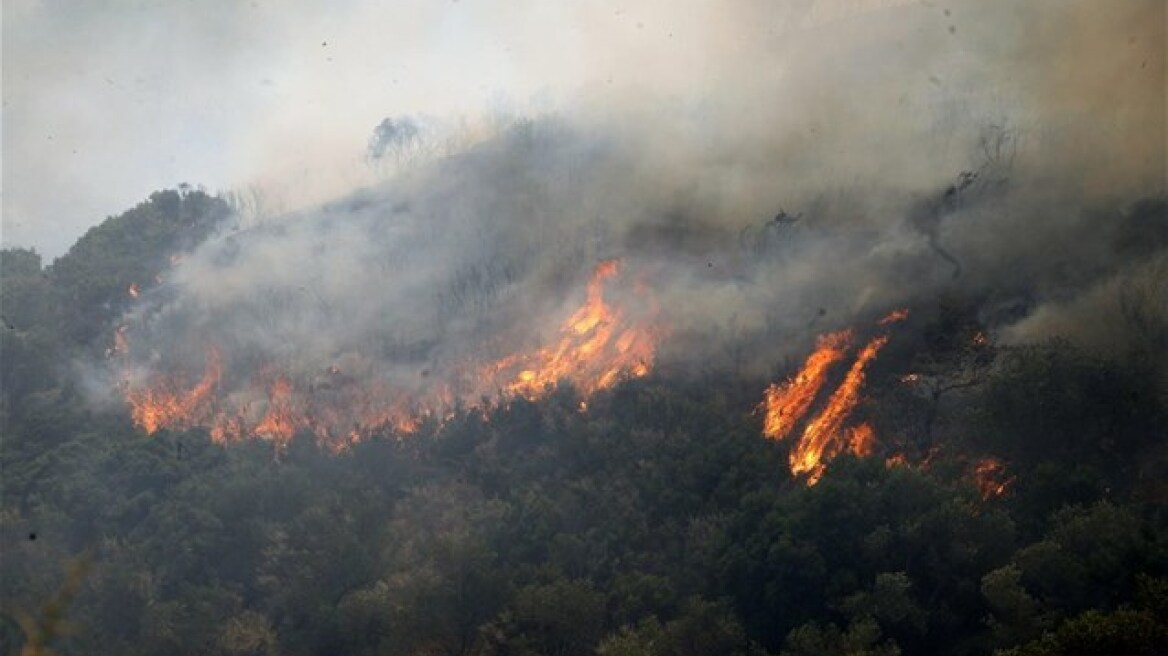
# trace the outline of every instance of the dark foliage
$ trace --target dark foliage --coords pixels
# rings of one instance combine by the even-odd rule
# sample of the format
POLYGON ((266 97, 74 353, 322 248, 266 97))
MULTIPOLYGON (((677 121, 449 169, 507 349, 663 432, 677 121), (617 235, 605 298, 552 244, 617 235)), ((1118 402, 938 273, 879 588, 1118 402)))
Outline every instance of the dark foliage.
POLYGON ((871 458, 840 457, 810 489, 786 474, 786 445, 761 439, 755 388, 673 378, 632 381, 591 399, 586 413, 570 388, 537 402, 517 400, 484 417, 472 411, 406 440, 384 435, 333 455, 303 435, 279 454, 263 441, 216 445, 202 429, 142 436, 119 408, 96 410, 82 401, 63 365, 77 350, 94 349, 132 282, 147 286, 176 252, 202 239, 225 214, 221 202, 197 192, 158 192, 150 201, 96 228, 47 270, 32 251, 4 250, 2 382, 0 648, 10 654, 29 644, 63 653, 168 654, 661 654, 1142 654, 1165 653, 1168 598, 1168 517, 1156 472, 1165 471, 1165 400, 1154 372, 1136 363, 1099 359, 1062 343, 999 352, 976 342, 976 319, 960 300, 946 299, 920 323, 912 361, 927 386, 908 389, 878 367, 870 380, 875 407, 861 408, 883 434, 904 436, 871 458), (969 463, 985 453, 1002 458, 1016 479, 1001 498, 983 499, 969 478, 969 463), (929 465, 887 466, 882 458, 901 448, 929 465))

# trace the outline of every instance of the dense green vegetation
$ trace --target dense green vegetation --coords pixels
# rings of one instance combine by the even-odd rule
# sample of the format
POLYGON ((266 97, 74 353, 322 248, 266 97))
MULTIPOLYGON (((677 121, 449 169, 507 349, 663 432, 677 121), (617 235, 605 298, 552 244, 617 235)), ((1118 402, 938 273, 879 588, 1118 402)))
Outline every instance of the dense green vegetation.
POLYGON ((374 438, 335 455, 302 435, 279 454, 266 442, 214 445, 203 429, 143 436, 117 404, 103 408, 84 401, 69 356, 102 349, 131 282, 146 285, 167 266, 167 258, 204 238, 228 214, 222 202, 198 192, 157 192, 148 202, 95 228, 49 268, 32 251, 4 250, 0 262, 3 297, 0 564, 0 654, 42 641, 59 654, 381 655, 400 654, 562 655, 835 654, 1168 654, 1168 406, 1163 378, 1146 358, 1103 358, 1060 342, 1010 349, 968 346, 979 326, 969 298, 938 299, 888 352, 929 377, 919 389, 899 383, 893 366, 875 365, 862 412, 888 440, 872 458, 837 458, 819 484, 809 488, 786 473, 787 444, 764 441, 755 409, 763 381, 651 377, 627 382, 592 399, 582 414, 576 392, 564 387, 540 402, 515 401, 489 412, 467 411, 410 439, 374 438), (983 499, 970 475, 972 464, 985 454, 1002 458, 1013 481, 1002 497, 983 499), (886 466, 893 452, 907 454, 909 465, 886 466))

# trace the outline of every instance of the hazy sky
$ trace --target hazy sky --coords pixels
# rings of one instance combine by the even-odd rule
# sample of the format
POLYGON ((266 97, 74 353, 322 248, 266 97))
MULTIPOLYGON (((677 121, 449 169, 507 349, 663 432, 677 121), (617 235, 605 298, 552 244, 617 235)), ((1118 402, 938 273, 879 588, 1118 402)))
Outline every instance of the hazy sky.
POLYGON ((366 137, 380 118, 390 113, 463 111, 482 106, 494 93, 526 94, 534 87, 511 54, 524 45, 501 35, 495 13, 461 3, 243 2, 16 0, 4 6, 4 244, 34 245, 48 256, 59 255, 88 227, 139 202, 152 191, 186 181, 215 191, 246 181, 281 160, 287 162, 328 146, 359 156, 366 137))
MULTIPOLYGON (((888 22, 898 34, 853 59, 827 63, 804 77, 827 75, 839 84, 868 83, 896 68, 916 85, 945 80, 945 66, 973 59, 965 45, 999 40, 1008 44, 1019 27, 1017 2, 997 2, 993 21, 979 34, 975 16, 981 3, 922 0, 646 0, 630 3, 595 0, 336 0, 5 0, 3 10, 3 245, 35 247, 50 259, 61 254, 89 227, 142 201, 153 191, 187 182, 213 191, 276 183, 312 201, 361 182, 363 148, 374 126, 387 115, 424 114, 457 121, 503 110, 521 113, 589 107, 591 112, 625 112, 631 99, 664 102, 722 96, 732 87, 746 113, 751 106, 750 83, 800 69, 781 53, 790 35, 846 20, 852 32, 825 33, 799 47, 831 52, 837 43, 867 39, 868 15, 885 10, 904 13, 906 20, 888 22), (926 61, 897 54, 908 39, 929 48, 926 61)), ((995 93, 1011 93, 1012 80, 994 81, 995 93)), ((1035 61, 1059 61, 1063 53, 1038 53, 1035 61)))
POLYGON ((3 18, 4 245, 34 246, 49 258, 60 255, 88 227, 141 201, 152 191, 186 182, 218 191, 270 175, 311 177, 355 164, 373 127, 386 115, 425 113, 446 116, 478 115, 504 104, 524 112, 534 99, 547 104, 596 82, 627 82, 637 68, 648 78, 668 62, 693 68, 717 22, 709 20, 713 3, 639 3, 639 9, 622 9, 621 4, 483 0, 365 2, 182 0, 5 0, 3 18), (622 52, 620 61, 609 56, 613 47, 622 52))

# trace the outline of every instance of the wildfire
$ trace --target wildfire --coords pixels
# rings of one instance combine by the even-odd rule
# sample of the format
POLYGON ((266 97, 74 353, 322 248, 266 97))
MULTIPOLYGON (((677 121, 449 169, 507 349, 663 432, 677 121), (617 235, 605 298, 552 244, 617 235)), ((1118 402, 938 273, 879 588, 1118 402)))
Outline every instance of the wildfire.
POLYGON ((415 432, 420 428, 423 416, 422 412, 414 413, 406 394, 378 384, 361 385, 354 382, 324 392, 300 385, 284 375, 277 375, 268 385, 262 399, 257 404, 263 412, 254 412, 251 404, 227 404, 231 410, 218 413, 207 422, 212 438, 217 441, 237 440, 252 436, 260 437, 281 445, 288 443, 297 433, 307 432, 321 442, 338 448, 357 442, 376 431, 390 429, 401 435, 415 432))
POLYGON ((508 394, 535 400, 561 380, 568 380, 586 397, 600 390, 611 388, 623 377, 636 378, 648 375, 653 363, 656 337, 652 328, 629 320, 621 309, 606 302, 604 296, 604 283, 619 274, 619 261, 607 260, 598 264, 588 285, 586 300, 562 325, 556 343, 529 354, 521 353, 508 356, 489 366, 488 370, 503 380, 502 389, 508 394))
POLYGON ((907 456, 903 453, 896 453, 885 459, 885 466, 891 469, 891 468, 904 467, 909 466, 909 462, 907 456))
POLYGON ((140 289, 137 283, 131 283, 127 290, 128 295, 133 299, 137 299, 140 295, 140 289))
POLYGON ((766 437, 777 440, 783 440, 808 411, 826 381, 828 372, 832 365, 843 359, 852 339, 851 331, 842 331, 820 336, 816 349, 807 359, 800 371, 783 385, 772 384, 764 392, 763 408, 765 412, 763 432, 766 437))
MULTIPOLYGON (((806 425, 802 437, 790 454, 790 467, 793 475, 808 474, 808 484, 812 485, 818 481, 824 471, 826 462, 840 453, 847 444, 841 440, 843 425, 860 400, 860 389, 865 378, 864 369, 886 343, 888 338, 881 336, 872 340, 863 348, 847 373, 843 382, 830 397, 825 407, 818 416, 806 425)), ((868 432, 874 441, 869 427, 868 432)))
MULTIPOLYGON (((361 383, 355 380, 341 381, 323 390, 284 375, 259 375, 239 393, 216 398, 222 374, 217 351, 201 381, 188 391, 168 379, 156 379, 143 389, 128 387, 125 392, 135 423, 149 434, 161 429, 188 429, 198 426, 207 427, 213 440, 220 442, 256 436, 283 446, 300 432, 310 433, 320 442, 335 446, 357 442, 376 431, 391 430, 399 434, 415 433, 433 410, 422 408, 408 392, 383 383, 361 383)), ((435 407, 449 407, 449 398, 436 389, 431 401, 435 407)), ((340 378, 339 370, 334 369, 334 375, 340 378)))
POLYGON ((885 466, 890 469, 894 468, 905 467, 913 468, 921 470, 927 470, 931 468, 934 462, 941 454, 939 447, 933 446, 925 453, 923 458, 918 458, 910 459, 909 455, 902 451, 895 452, 885 458, 885 466))
POLYGON ((286 378, 281 377, 274 382, 269 393, 268 409, 258 424, 254 427, 253 431, 256 435, 270 437, 279 442, 285 442, 291 439, 298 429, 305 427, 307 423, 307 416, 299 411, 298 405, 294 403, 292 385, 286 378))
POLYGON ((219 351, 212 347, 206 350, 206 365, 201 379, 190 389, 184 389, 182 383, 171 376, 154 387, 141 390, 127 388, 126 395, 134 422, 150 434, 161 428, 190 428, 199 424, 211 415, 215 390, 221 378, 221 364, 219 351))
POLYGON ((907 319, 909 315, 909 310, 904 308, 894 310, 878 321, 878 325, 885 326, 907 319))
POLYGON ((1006 465, 998 459, 993 457, 985 457, 975 463, 972 473, 974 481, 981 495, 983 500, 988 500, 998 498, 1004 495, 1017 478, 1013 476, 1006 476, 1006 465))
MULTIPOLYGON (((292 376, 278 367, 264 366, 245 380, 224 371, 219 350, 210 347, 203 375, 195 385, 185 386, 183 376, 155 376, 143 382, 124 377, 123 392, 136 425, 151 434, 161 429, 186 429, 203 425, 217 442, 255 436, 284 445, 298 433, 307 432, 321 442, 340 448, 377 432, 392 431, 400 435, 417 432, 428 419, 444 421, 457 405, 474 408, 492 394, 536 400, 562 381, 569 381, 585 398, 622 380, 648 375, 653 363, 658 331, 645 321, 639 321, 604 298, 605 284, 620 274, 619 262, 610 260, 599 263, 590 279, 583 304, 565 319, 554 342, 527 352, 516 352, 487 365, 468 365, 450 374, 461 393, 454 393, 449 383, 430 378, 427 369, 424 384, 406 385, 370 376, 347 376, 340 365, 330 364, 315 376, 292 376)), ((116 331, 113 353, 126 358, 129 351, 126 328, 116 331)))
MULTIPOLYGON (((876 438, 874 429, 867 423, 847 427, 850 416, 860 401, 866 368, 888 341, 886 334, 872 339, 861 348, 843 380, 816 415, 805 423, 800 438, 792 448, 789 457, 789 467, 793 475, 807 475, 807 485, 814 485, 822 476, 827 462, 846 451, 862 457, 873 453, 876 438)), ((765 413, 763 435, 769 438, 782 441, 801 422, 820 394, 832 366, 844 359, 853 339, 851 331, 844 330, 819 337, 816 348, 795 376, 782 385, 773 384, 766 389, 761 407, 765 413)), ((896 310, 879 321, 877 325, 884 326, 907 318, 908 310, 896 310)))

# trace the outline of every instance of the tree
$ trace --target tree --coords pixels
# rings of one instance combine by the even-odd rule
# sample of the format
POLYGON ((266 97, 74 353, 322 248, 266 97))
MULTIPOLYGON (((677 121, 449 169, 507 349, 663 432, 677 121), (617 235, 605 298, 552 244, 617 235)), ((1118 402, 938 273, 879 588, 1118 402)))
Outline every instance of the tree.
POLYGON ((376 165, 388 162, 398 166, 409 163, 422 154, 428 144, 424 132, 424 126, 418 119, 408 116, 384 118, 374 129, 367 146, 366 155, 369 162, 376 165))
POLYGON ((201 191, 182 191, 166 190, 152 193, 147 201, 91 229, 49 267, 48 272, 58 299, 64 333, 79 345, 88 345, 106 330, 109 322, 127 307, 132 299, 128 291, 133 284, 143 292, 156 284, 157 277, 170 266, 170 256, 190 249, 207 238, 231 212, 226 202, 201 191))
POLYGON ((1147 611, 1119 610, 1109 613, 1092 610, 1085 612, 1061 625, 1058 629, 1022 646, 995 652, 996 656, 1096 656, 1102 654, 1113 656, 1151 656, 1168 653, 1168 624, 1147 611))
POLYGON ((495 622, 484 628, 485 645, 482 654, 511 654, 529 656, 582 656, 592 653, 601 637, 604 619, 604 596, 587 582, 558 579, 546 584, 533 584, 517 590, 511 603, 495 622))

